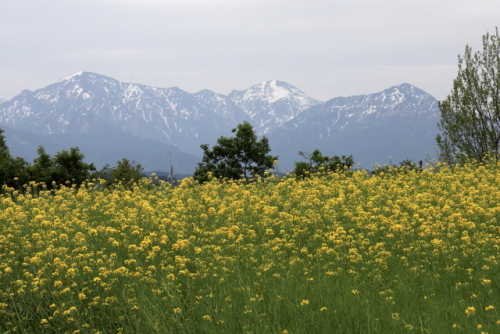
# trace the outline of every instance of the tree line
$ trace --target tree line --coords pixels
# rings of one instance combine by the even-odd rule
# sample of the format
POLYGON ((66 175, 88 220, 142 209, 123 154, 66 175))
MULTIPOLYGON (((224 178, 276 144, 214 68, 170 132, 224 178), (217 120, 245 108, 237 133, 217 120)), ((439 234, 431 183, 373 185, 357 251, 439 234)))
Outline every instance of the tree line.
MULTIPOLYGON (((453 82, 452 92, 445 100, 438 103, 441 117, 437 127, 442 131, 435 139, 440 150, 439 157, 441 161, 451 166, 464 163, 470 159, 480 162, 492 160, 498 162, 500 155, 500 37, 497 27, 494 36, 488 33, 483 36, 483 50, 473 54, 471 48, 467 45, 463 56, 458 55, 458 76, 453 82)), ((266 137, 257 141, 251 125, 245 122, 231 131, 236 132, 236 136, 232 138, 221 137, 211 151, 207 145, 202 145, 204 156, 195 173, 196 179, 203 183, 209 177, 238 179, 243 178, 248 179, 248 172, 253 177, 257 176, 262 177, 265 170, 270 169, 277 158, 267 154, 271 151, 266 137)), ((308 162, 296 162, 293 173, 298 177, 306 177, 311 174, 335 172, 351 168, 354 163, 352 156, 331 157, 323 156, 319 149, 309 153, 299 152, 308 162)), ((401 173, 410 170, 422 170, 422 166, 406 160, 395 166, 401 173)), ((388 165, 374 169, 373 174, 381 174, 392 170, 388 165)))
POLYGON ((37 151, 38 157, 31 163, 20 157, 12 157, 5 140, 4 131, 0 128, 0 186, 5 186, 21 190, 25 185, 33 182, 37 185, 47 189, 52 189, 62 184, 71 185, 75 184, 80 185, 84 182, 99 179, 105 180, 107 185, 110 186, 120 181, 125 183, 129 183, 141 179, 142 166, 123 158, 114 168, 107 165, 98 171, 93 163, 87 163, 83 161, 85 157, 78 147, 73 147, 68 150, 63 150, 52 156, 48 154, 43 146, 39 146, 37 151))
MULTIPOLYGON (((458 74, 453 83, 452 93, 444 100, 438 103, 441 116, 438 126, 442 133, 436 137, 440 160, 452 166, 463 163, 470 159, 477 161, 493 160, 498 162, 500 150, 500 37, 497 27, 495 35, 483 35, 483 50, 473 54, 471 48, 467 45, 463 56, 458 55, 458 74)), ((0 128, 0 183, 12 187, 32 181, 44 184, 48 189, 63 183, 78 184, 93 178, 104 178, 111 184, 120 180, 127 182, 138 180, 141 176, 142 167, 125 159, 118 161, 116 167, 111 168, 107 165, 98 172, 94 165, 83 162, 84 154, 77 148, 72 148, 68 151, 61 151, 52 157, 46 153, 43 147, 38 148, 38 157, 30 164, 20 157, 12 158, 0 128)), ((236 136, 229 138, 221 136, 211 150, 207 144, 201 145, 203 157, 192 177, 202 183, 212 178, 221 179, 243 179, 247 181, 265 177, 279 157, 270 155, 271 149, 266 136, 258 140, 252 126, 246 121, 231 130, 236 136)), ((297 177, 307 177, 312 174, 328 174, 351 169, 354 164, 353 156, 325 156, 317 149, 310 153, 298 152, 306 161, 296 162, 293 174, 297 177)), ((421 167, 406 159, 399 165, 404 169, 422 170, 421 167)), ((374 170, 375 174, 388 171, 387 166, 374 170)))

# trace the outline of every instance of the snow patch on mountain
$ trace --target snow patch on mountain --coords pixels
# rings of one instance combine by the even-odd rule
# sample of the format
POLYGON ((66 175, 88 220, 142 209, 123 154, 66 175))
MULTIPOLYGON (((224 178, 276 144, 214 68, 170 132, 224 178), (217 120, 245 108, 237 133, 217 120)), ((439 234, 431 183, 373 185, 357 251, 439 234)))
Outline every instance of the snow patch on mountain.
POLYGON ((67 77, 60 79, 58 82, 68 81, 76 77, 81 76, 84 72, 82 71, 80 71, 76 73, 67 77))
POLYGON ((322 102, 307 95, 295 87, 287 83, 275 80, 271 80, 251 87, 243 91, 234 91, 229 94, 230 101, 243 111, 243 118, 248 119, 256 128, 258 134, 265 134, 275 129, 280 127, 286 122, 296 117, 305 110, 322 102))
POLYGON ((247 90, 241 99, 241 101, 253 100, 259 98, 269 103, 273 103, 281 99, 289 97, 293 93, 288 89, 287 89, 282 85, 278 85, 276 80, 264 82, 247 90))
POLYGON ((324 113, 333 113, 339 112, 342 117, 349 118, 356 122, 374 122, 375 119, 381 119, 395 115, 414 117, 416 115, 420 115, 420 117, 428 117, 435 118, 437 114, 436 111, 436 101, 433 97, 421 90, 409 84, 403 84, 389 88, 379 93, 362 96, 341 97, 335 98, 317 106, 324 113))

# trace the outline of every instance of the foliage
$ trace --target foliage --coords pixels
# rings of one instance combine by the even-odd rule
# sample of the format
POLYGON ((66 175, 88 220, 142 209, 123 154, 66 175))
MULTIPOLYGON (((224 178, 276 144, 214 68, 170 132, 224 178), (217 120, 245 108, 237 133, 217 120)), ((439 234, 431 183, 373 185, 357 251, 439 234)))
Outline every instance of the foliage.
POLYGON ((34 161, 33 165, 29 166, 28 169, 30 173, 31 180, 37 183, 44 183, 50 189, 56 184, 74 184, 78 186, 82 184, 85 181, 90 179, 95 175, 91 172, 96 170, 95 165, 83 162, 84 154, 80 152, 80 149, 76 147, 70 148, 70 151, 63 150, 59 152, 53 157, 47 154, 43 146, 39 146, 38 151, 37 149, 38 157, 34 161))
POLYGON ((326 174, 330 172, 336 173, 337 172, 349 170, 354 165, 354 161, 352 155, 348 156, 343 155, 340 157, 334 155, 331 159, 327 156, 323 156, 321 152, 317 149, 311 154, 300 151, 299 154, 307 160, 307 162, 295 162, 295 168, 293 172, 297 177, 308 177, 314 174, 326 174))
POLYGON ((96 169, 92 163, 88 164, 83 161, 84 155, 78 147, 73 147, 68 151, 62 150, 56 154, 53 160, 54 171, 53 176, 53 180, 58 184, 69 181, 78 185, 91 178, 91 171, 95 171, 96 169))
POLYGON ((0 129, 0 181, 5 182, 3 181, 7 179, 7 172, 9 168, 10 159, 12 158, 8 147, 5 141, 5 137, 3 134, 4 130, 0 129))
POLYGON ((407 174, 413 172, 422 172, 423 168, 421 165, 421 160, 419 164, 415 164, 412 160, 407 159, 400 162, 399 165, 391 165, 393 166, 386 165, 380 166, 382 165, 377 165, 375 169, 372 170, 371 175, 377 175, 381 176, 387 174, 407 174))
POLYGON ((38 157, 34 159, 33 164, 29 168, 31 179, 37 183, 44 183, 47 187, 51 188, 53 179, 53 171, 54 167, 53 165, 53 161, 50 155, 46 153, 44 146, 39 146, 37 150, 38 157))
POLYGON ((27 169, 28 163, 23 159, 19 157, 13 158, 7 145, 5 140, 4 131, 0 128, 0 187, 4 185, 18 188, 29 181, 29 175, 27 169))
POLYGON ((48 189, 52 189, 55 184, 74 184, 78 186, 83 182, 93 177, 92 171, 96 170, 94 165, 83 162, 84 156, 78 148, 71 148, 69 152, 64 150, 58 153, 53 157, 47 154, 43 146, 39 146, 37 151, 38 155, 31 165, 23 159, 19 157, 14 158, 11 156, 3 135, 3 131, 0 128, 0 184, 20 190, 29 183, 42 184, 48 189))
POLYGON ((48 154, 43 146, 39 146, 37 150, 38 156, 31 165, 23 159, 18 157, 14 158, 11 156, 3 134, 3 130, 0 129, 0 184, 10 187, 14 187, 19 190, 23 189, 23 185, 43 185, 47 189, 53 189, 56 185, 63 184, 79 186, 84 182, 95 177, 101 177, 107 180, 109 184, 116 184, 118 180, 125 184, 129 185, 140 180, 142 176, 141 173, 143 169, 140 164, 124 159, 118 161, 116 167, 111 168, 107 165, 98 173, 93 172, 96 170, 95 166, 84 162, 84 154, 76 147, 72 148, 68 151, 63 150, 59 152, 53 157, 48 154))
POLYGON ((248 181, 250 177, 254 178, 258 175, 263 177, 266 170, 273 168, 274 161, 278 158, 268 154, 271 150, 268 143, 268 139, 265 137, 258 141, 252 125, 246 121, 231 130, 236 136, 229 138, 221 136, 217 141, 218 145, 213 146, 211 151, 208 144, 200 145, 204 153, 202 161, 198 166, 194 174, 194 178, 201 183, 210 180, 210 174, 216 178, 238 179, 243 178, 248 181))
POLYGON ((436 139, 441 152, 441 158, 449 164, 459 162, 463 163, 467 158, 481 160, 488 156, 497 160, 500 146, 500 38, 497 27, 495 36, 487 34, 483 36, 483 51, 472 54, 472 49, 467 44, 463 58, 458 56, 458 74, 453 83, 452 93, 443 101, 438 102, 442 120, 437 124, 442 132, 436 139))
MULTIPOLYGON (((14 187, 20 190, 28 183, 43 184, 51 190, 56 184, 73 184, 77 186, 81 185, 85 181, 90 179, 97 174, 91 172, 96 170, 95 165, 83 162, 84 154, 80 152, 80 148, 74 147, 68 151, 64 150, 59 152, 53 157, 48 154, 43 146, 39 146, 37 150, 38 156, 31 165, 23 159, 19 157, 13 158, 5 141, 4 131, 0 128, 0 185, 4 185, 8 187, 14 187)), ((135 177, 135 174, 125 174, 127 166, 124 160, 123 165, 116 173, 125 177, 135 177)))
POLYGON ((0 198, 0 329, 17 333, 243 333, 498 333, 499 321, 500 268, 498 235, 500 166, 492 163, 486 166, 457 165, 453 170, 444 166, 437 172, 426 170, 416 173, 367 176, 364 172, 331 173, 329 177, 312 177, 298 180, 293 177, 247 183, 244 179, 208 182, 201 186, 190 177, 174 188, 165 182, 152 189, 145 179, 132 190, 119 186, 104 192, 98 187, 81 188, 77 193, 63 186, 53 192, 40 192, 38 197, 20 194, 0 198))
POLYGON ((136 163, 135 161, 130 162, 128 159, 124 158, 120 161, 117 161, 117 165, 111 168, 109 165, 105 165, 102 170, 98 172, 98 177, 106 180, 106 185, 110 186, 115 184, 121 183, 130 187, 134 182, 138 182, 142 177, 142 173, 143 169, 141 165, 136 163))

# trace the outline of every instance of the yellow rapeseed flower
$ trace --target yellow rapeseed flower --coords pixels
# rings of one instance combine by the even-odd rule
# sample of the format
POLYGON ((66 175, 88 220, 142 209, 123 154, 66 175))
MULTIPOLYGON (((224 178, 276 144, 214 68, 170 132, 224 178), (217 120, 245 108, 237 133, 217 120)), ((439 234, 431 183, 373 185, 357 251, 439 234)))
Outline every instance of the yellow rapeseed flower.
POLYGON ((476 313, 476 309, 473 307, 469 307, 463 312, 468 316, 470 316, 475 314, 476 313))

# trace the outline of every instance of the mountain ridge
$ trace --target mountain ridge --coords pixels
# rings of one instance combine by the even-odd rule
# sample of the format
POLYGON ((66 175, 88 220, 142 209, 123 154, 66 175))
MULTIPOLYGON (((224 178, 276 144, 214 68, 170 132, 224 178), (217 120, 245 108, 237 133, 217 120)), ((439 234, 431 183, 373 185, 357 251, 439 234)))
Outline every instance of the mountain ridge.
MULTIPOLYGON (((439 112, 436 99, 424 91, 410 84, 404 83, 373 94, 333 98, 321 104, 312 107, 268 136, 270 142, 278 151, 285 152, 284 147, 297 147, 297 151, 311 150, 315 146, 326 154, 348 155, 353 154, 356 162, 360 162, 365 167, 369 167, 373 163, 387 163, 389 155, 399 162, 406 159, 425 160, 427 151, 427 155, 434 157, 435 137, 438 133, 437 123, 439 119, 439 112), (406 149, 400 150, 394 143, 400 143, 406 149), (380 148, 376 149, 373 143, 375 138, 380 148), (332 144, 337 146, 333 151, 332 144)), ((291 165, 296 159, 288 152, 281 156, 286 165, 291 165)))
MULTIPOLYGON (((420 159, 424 153, 433 151, 439 113, 436 99, 424 91, 408 83, 404 83, 373 94, 338 97, 322 102, 309 96, 294 86, 280 80, 270 80, 252 86, 244 90, 233 90, 227 95, 216 93, 207 89, 191 94, 177 87, 161 88, 131 83, 126 83, 96 73, 80 71, 45 87, 32 91, 25 90, 13 98, 0 104, 0 125, 45 136, 77 133, 91 138, 106 131, 123 134, 125 140, 151 140, 162 143, 192 156, 201 156, 200 144, 214 145, 220 136, 231 136, 230 129, 244 121, 249 121, 254 127, 258 136, 267 135, 274 155, 280 155, 280 165, 291 168, 293 162, 299 160, 298 151, 312 151, 317 148, 327 155, 353 154, 356 162, 369 163, 386 162, 389 155, 401 160, 413 157, 420 159)), ((119 152, 125 152, 128 143, 123 142, 123 148, 113 147, 119 152)), ((194 168, 190 162, 190 173, 194 168)))
POLYGON ((309 97, 291 85, 286 86, 294 91, 289 94, 282 94, 287 89, 275 81, 253 86, 243 91, 234 91, 229 95, 218 94, 205 90, 200 93, 190 94, 176 87, 160 88, 121 82, 112 78, 90 72, 81 71, 33 92, 25 91, 3 104, 0 110, 0 123, 19 129, 44 134, 74 132, 89 132, 106 127, 112 127, 142 138, 151 138, 176 146, 190 154, 196 154, 199 149, 198 140, 213 142, 223 130, 247 120, 255 124, 257 133, 269 132, 308 107, 321 101, 309 97), (268 100, 278 87, 283 96, 277 99, 268 100), (263 85, 272 86, 270 90, 262 91, 255 89, 263 85))

